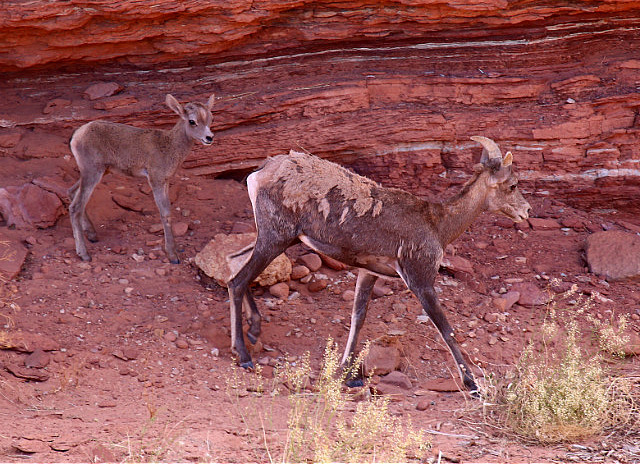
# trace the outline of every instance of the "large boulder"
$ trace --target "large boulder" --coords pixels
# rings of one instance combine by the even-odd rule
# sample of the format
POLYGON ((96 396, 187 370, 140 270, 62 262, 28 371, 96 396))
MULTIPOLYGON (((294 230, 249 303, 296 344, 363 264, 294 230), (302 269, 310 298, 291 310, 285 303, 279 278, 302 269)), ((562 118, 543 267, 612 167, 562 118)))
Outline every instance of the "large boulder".
POLYGON ((628 232, 612 230, 608 231, 597 232, 588 236, 586 242, 586 256, 590 271, 610 281, 640 278, 640 236, 628 232))
POLYGON ((64 206, 58 195, 50 191, 44 189, 33 183, 26 183, 20 186, 8 186, 4 188, 0 188, 0 214, 9 226, 13 225, 19 228, 46 228, 55 225, 57 220, 65 211, 64 206))
MULTIPOLYGON (((226 286, 228 281, 242 266, 250 257, 251 251, 233 260, 228 256, 252 245, 255 241, 256 233, 247 233, 245 234, 218 234, 195 256, 195 263, 207 276, 213 279, 221 286, 226 286)), ((286 255, 282 254, 275 259, 268 266, 255 280, 260 286, 270 286, 280 282, 288 281, 290 277, 292 268, 291 262, 286 255)))

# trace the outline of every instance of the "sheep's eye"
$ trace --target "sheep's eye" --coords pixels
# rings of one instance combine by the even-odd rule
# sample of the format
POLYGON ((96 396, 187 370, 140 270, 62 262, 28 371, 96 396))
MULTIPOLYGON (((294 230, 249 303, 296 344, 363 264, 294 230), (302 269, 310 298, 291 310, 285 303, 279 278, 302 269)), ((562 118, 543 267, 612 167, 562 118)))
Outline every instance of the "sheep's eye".
POLYGON ((191 119, 190 118, 189 123, 191 126, 195 126, 196 125, 196 121, 195 121, 191 119))
POLYGON ((517 184, 513 184, 509 187, 510 189, 510 191, 515 191, 516 187, 517 189, 517 184))

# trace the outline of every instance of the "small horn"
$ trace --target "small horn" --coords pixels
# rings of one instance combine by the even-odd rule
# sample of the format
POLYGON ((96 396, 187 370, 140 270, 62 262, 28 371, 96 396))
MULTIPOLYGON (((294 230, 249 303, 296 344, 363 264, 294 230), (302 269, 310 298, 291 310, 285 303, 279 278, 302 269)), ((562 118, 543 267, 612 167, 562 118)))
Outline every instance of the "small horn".
POLYGON ((489 159, 497 158, 502 160, 502 155, 500 150, 497 144, 493 140, 486 137, 480 136, 472 136, 471 140, 475 141, 481 144, 486 151, 489 159))

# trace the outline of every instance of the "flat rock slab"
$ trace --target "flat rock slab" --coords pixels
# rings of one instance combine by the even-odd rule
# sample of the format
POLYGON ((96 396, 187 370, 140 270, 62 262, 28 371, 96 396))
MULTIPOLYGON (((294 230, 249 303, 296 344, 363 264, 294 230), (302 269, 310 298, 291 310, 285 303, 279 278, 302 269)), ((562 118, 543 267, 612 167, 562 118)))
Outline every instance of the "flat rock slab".
POLYGON ((422 388, 427 390, 439 392, 457 392, 462 391, 461 384, 453 379, 437 379, 433 380, 427 381, 422 384, 422 388))
POLYGON ((590 271, 610 281, 640 278, 640 236, 628 232, 613 230, 609 231, 597 232, 588 236, 586 242, 586 256, 590 271))

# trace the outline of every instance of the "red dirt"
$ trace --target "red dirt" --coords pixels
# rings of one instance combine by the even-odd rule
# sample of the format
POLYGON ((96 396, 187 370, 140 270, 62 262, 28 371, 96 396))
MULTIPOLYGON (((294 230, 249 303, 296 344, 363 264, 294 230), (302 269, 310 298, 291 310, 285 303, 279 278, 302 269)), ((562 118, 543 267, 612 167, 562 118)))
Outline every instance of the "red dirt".
MULTIPOLYGON (((286 436, 286 398, 260 398, 244 389, 229 396, 227 385, 237 372, 229 348, 229 322, 226 289, 204 286, 190 260, 217 233, 231 231, 236 223, 253 224, 245 186, 234 180, 177 177, 173 183, 175 220, 190 223, 187 235, 177 237, 183 259, 180 265, 169 265, 162 250, 162 236, 148 231, 160 219, 142 182, 108 174, 96 190, 88 209, 98 228, 100 242, 88 245, 94 261, 82 264, 75 255, 68 214, 61 218, 55 227, 27 232, 0 227, 0 235, 28 242, 30 254, 18 279, 2 284, 4 305, 0 317, 10 338, 33 340, 39 333, 56 346, 48 366, 37 371, 49 374, 48 381, 26 381, 4 370, 0 370, 0 457, 11 462, 147 460, 196 461, 268 461, 262 434, 264 429, 273 458, 277 460, 286 436), (140 195, 143 214, 123 209, 110 200, 112 192, 140 195), (187 348, 178 348, 168 332, 186 340, 187 348), (143 262, 131 258, 142 250, 143 262)), ((516 277, 544 288, 547 277, 577 284, 582 292, 599 292, 614 301, 596 302, 593 312, 609 319, 611 312, 633 316, 630 331, 637 336, 639 299, 636 283, 605 283, 585 269, 582 248, 589 229, 623 220, 640 224, 635 216, 607 211, 586 213, 553 200, 528 196, 538 216, 583 219, 586 228, 549 231, 518 230, 508 221, 485 214, 454 243, 456 253, 474 263, 474 276, 466 282, 443 274, 438 278, 441 300, 470 358, 488 372, 502 372, 514 364, 525 344, 545 318, 545 306, 511 308, 505 322, 487 323, 483 315, 495 312, 491 295, 516 277), (472 338, 465 335, 470 320, 479 322, 472 338), (492 335, 499 335, 496 345, 487 344, 492 335)), ((412 380, 414 389, 393 397, 390 410, 429 432, 436 459, 484 462, 578 460, 636 461, 638 451, 632 436, 625 439, 601 437, 588 443, 535 446, 502 435, 481 423, 480 401, 462 393, 427 391, 425 385, 436 380, 449 383, 455 370, 446 347, 432 325, 415 323, 421 312, 417 300, 398 283, 392 283, 393 295, 374 299, 360 339, 364 342, 394 333, 404 351, 403 370, 412 380), (426 411, 416 411, 416 403, 424 396, 432 400, 426 411)), ((333 337, 343 348, 347 337, 350 307, 340 296, 356 282, 347 272, 321 269, 332 281, 327 289, 267 308, 268 291, 257 298, 264 315, 262 342, 275 350, 254 355, 254 359, 264 356, 299 356, 309 350, 316 369, 328 337, 333 337)), ((626 375, 640 376, 638 357, 612 362, 612 368, 626 375)), ((74 181, 73 162, 40 159, 40 167, 46 170, 62 164, 69 186, 74 181)), ((1 350, 0 364, 22 366, 27 354, 14 350, 1 350)), ((3 176, 24 176, 23 165, 7 163, 3 176)), ((30 345, 46 349, 47 343, 40 338, 30 345)), ((293 257, 303 251, 300 244, 289 251, 293 257)), ((265 377, 272 376, 272 368, 264 367, 265 377)), ((246 374, 248 386, 255 374, 246 374)))

